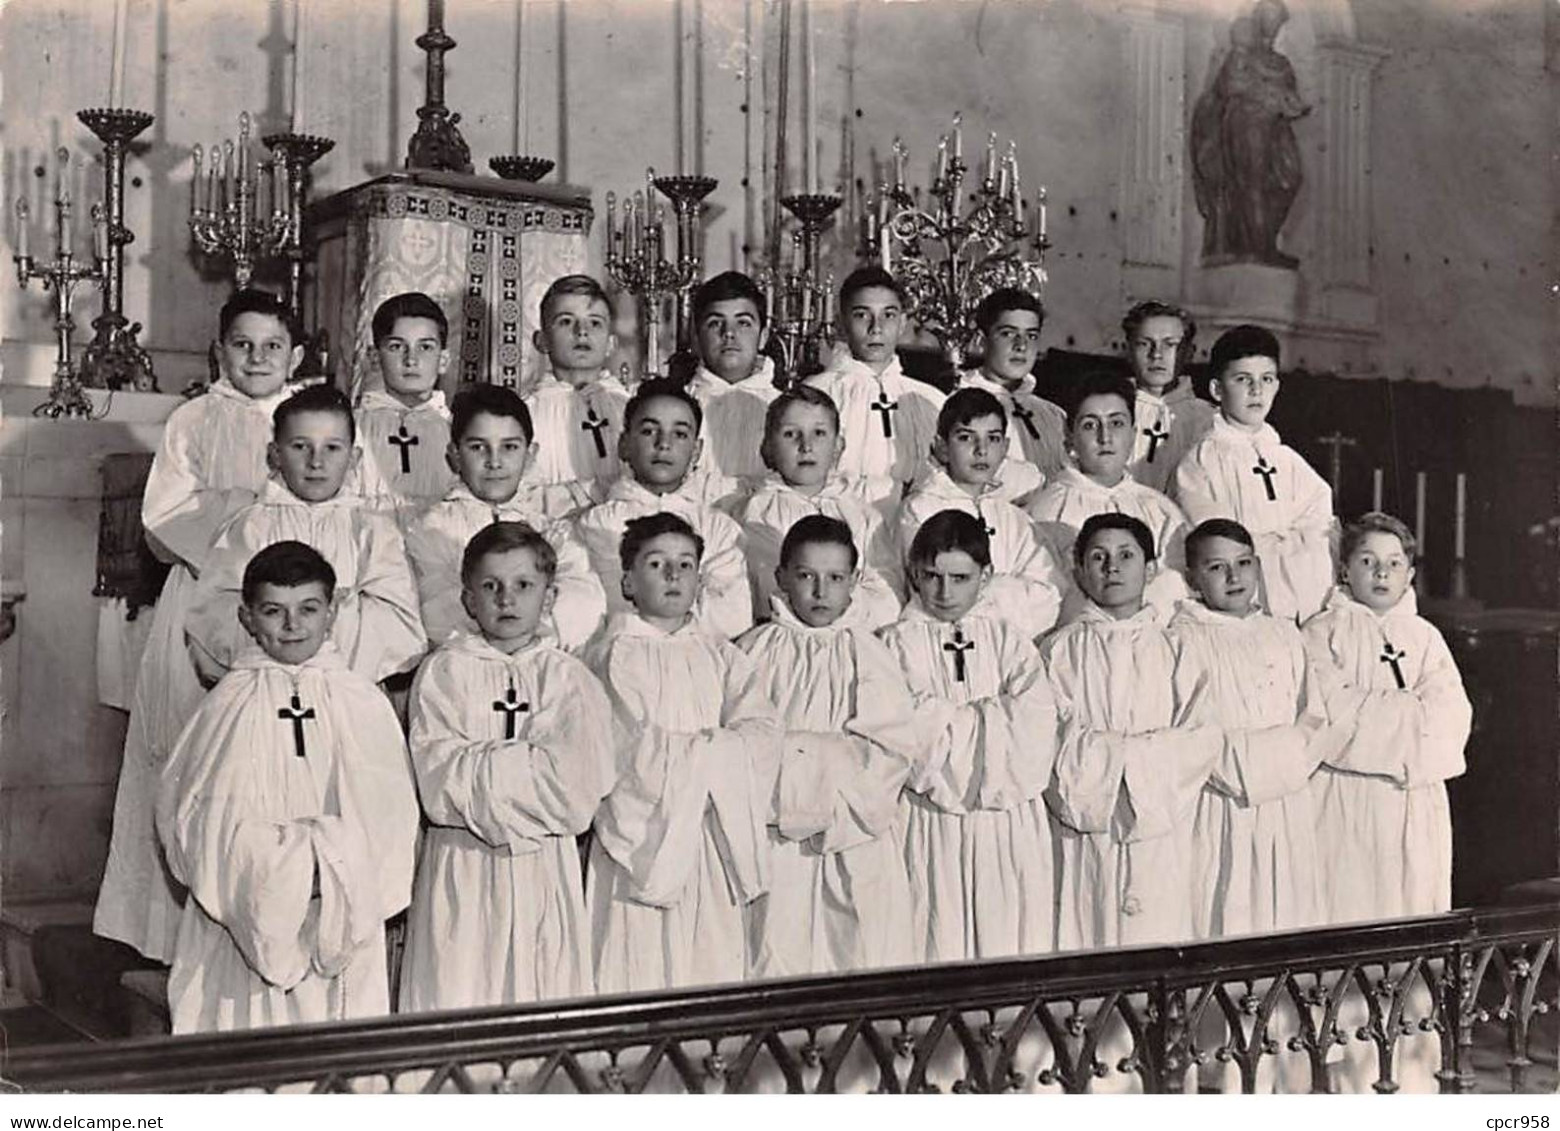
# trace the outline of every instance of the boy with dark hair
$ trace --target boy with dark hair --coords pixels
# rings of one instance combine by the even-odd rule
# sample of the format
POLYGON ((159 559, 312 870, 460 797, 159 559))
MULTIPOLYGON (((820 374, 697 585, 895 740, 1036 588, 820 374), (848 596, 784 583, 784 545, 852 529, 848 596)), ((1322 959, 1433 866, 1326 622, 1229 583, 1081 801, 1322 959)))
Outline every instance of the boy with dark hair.
POLYGON ((1215 409, 1196 395, 1189 379, 1181 375, 1182 366, 1192 358, 1196 325, 1182 308, 1150 299, 1132 307, 1121 322, 1136 391, 1134 444, 1128 470, 1138 482, 1165 493, 1183 455, 1212 428, 1215 409))
POLYGON ((408 292, 391 297, 379 305, 372 320, 373 347, 383 387, 364 387, 357 404, 357 425, 364 454, 361 470, 363 495, 399 512, 405 503, 420 504, 440 499, 453 483, 450 469, 442 457, 449 438, 449 414, 439 382, 449 368, 448 319, 438 303, 422 292, 408 292))
POLYGON ((1043 480, 1051 478, 1065 464, 1066 418, 1062 408, 1037 394, 1033 368, 1039 356, 1039 340, 1044 318, 1043 306, 1035 295, 1014 286, 993 290, 977 306, 974 317, 979 334, 976 342, 981 353, 981 364, 962 373, 959 387, 986 390, 1001 401, 1009 419, 1009 461, 1025 461, 1038 469, 1043 480))
POLYGON ((781 391, 775 386, 773 361, 763 353, 768 338, 767 303, 763 293, 749 276, 733 270, 711 277, 694 290, 692 306, 696 345, 701 363, 687 387, 704 409, 707 442, 703 458, 715 471, 751 486, 764 477, 765 469, 759 457, 766 408, 781 391))

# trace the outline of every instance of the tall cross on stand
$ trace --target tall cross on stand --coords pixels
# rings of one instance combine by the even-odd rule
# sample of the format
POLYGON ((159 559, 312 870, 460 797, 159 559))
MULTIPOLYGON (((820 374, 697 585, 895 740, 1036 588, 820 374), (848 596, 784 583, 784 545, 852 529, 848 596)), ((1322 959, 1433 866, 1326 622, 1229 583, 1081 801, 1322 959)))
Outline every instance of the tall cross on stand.
POLYGON ((1143 435, 1148 439, 1148 450, 1146 458, 1147 462, 1152 463, 1155 459, 1159 444, 1169 439, 1170 434, 1161 419, 1156 418, 1151 427, 1143 429, 1143 435))
POLYGON ((1278 469, 1267 461, 1265 455, 1259 455, 1259 459, 1256 465, 1252 468, 1252 472, 1262 478, 1268 501, 1278 501, 1273 483, 1273 479, 1278 469))
POLYGON ((515 685, 511 682, 506 691, 505 699, 492 701, 492 709, 496 712, 501 712, 505 715, 504 726, 504 740, 513 740, 516 736, 517 716, 529 710, 529 702, 519 702, 515 685))
POLYGON ((597 459, 605 459, 607 455, 607 448, 601 431, 610 425, 610 421, 597 415, 593 405, 587 403, 587 413, 586 418, 581 425, 582 430, 589 432, 593 438, 597 459))
POLYGON ((1012 416, 1020 420, 1028 433, 1031 440, 1039 440, 1039 432, 1034 422, 1034 412, 1016 401, 1013 402, 1012 409, 1012 416))
POLYGON ((1380 661, 1389 665, 1396 683, 1397 690, 1406 690, 1406 681, 1400 665, 1401 661, 1406 658, 1407 653, 1400 649, 1396 649, 1390 641, 1385 641, 1380 661))
POLYGON ((975 646, 972 641, 966 640, 960 627, 955 626, 952 642, 945 642, 942 646, 943 650, 951 653, 953 660, 955 682, 965 683, 967 677, 966 668, 965 653, 973 650, 975 646))
POLYGON ((404 421, 400 426, 397 434, 388 437, 388 443, 398 449, 400 461, 400 469, 402 474, 409 474, 411 470, 409 451, 410 447, 420 445, 419 437, 408 434, 404 421))
POLYGON ((869 405, 870 409, 880 414, 883 437, 891 439, 893 435, 893 427, 890 413, 897 411, 898 407, 897 402, 890 400, 887 396, 886 391, 880 390, 878 398, 869 405))
POLYGON ((1358 442, 1355 438, 1336 432, 1318 438, 1317 443, 1329 448, 1329 478, 1335 498, 1340 491, 1342 470, 1342 454, 1344 447, 1356 447, 1358 442))
POLYGON ((302 758, 306 757, 306 744, 303 723, 316 717, 313 707, 303 708, 299 694, 295 692, 291 695, 289 706, 278 709, 278 719, 291 722, 296 757, 302 758))

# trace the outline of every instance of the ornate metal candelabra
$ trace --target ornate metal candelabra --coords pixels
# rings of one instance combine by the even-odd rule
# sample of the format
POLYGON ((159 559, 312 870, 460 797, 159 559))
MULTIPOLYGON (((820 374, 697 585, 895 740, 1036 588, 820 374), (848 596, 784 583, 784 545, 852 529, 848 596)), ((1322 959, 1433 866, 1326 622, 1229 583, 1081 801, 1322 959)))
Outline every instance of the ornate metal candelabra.
POLYGON ((702 254, 699 223, 703 208, 703 201, 718 185, 716 178, 697 175, 678 175, 653 178, 654 187, 671 200, 676 220, 677 262, 684 279, 675 291, 676 349, 682 352, 691 352, 694 347, 694 330, 692 320, 692 291, 702 277, 702 254))
POLYGON ((907 290, 911 309, 906 313, 940 338, 951 362, 960 365, 975 334, 973 311, 983 297, 996 288, 1013 286, 1042 296, 1046 280, 1044 257, 1047 247, 1044 187, 1034 197, 1033 224, 1025 224, 1025 204, 1020 186, 1015 143, 1010 142, 1005 156, 998 162, 996 134, 989 135, 982 174, 971 205, 965 208, 964 180, 969 169, 963 160, 961 115, 954 115, 953 133, 939 138, 937 165, 930 192, 933 203, 924 210, 905 182, 906 147, 896 138, 894 145, 894 183, 880 185, 877 200, 864 219, 863 252, 894 273, 907 290))
POLYGON ((62 147, 58 152, 59 174, 54 202, 55 234, 52 260, 39 264, 29 252, 31 221, 29 206, 24 196, 15 203, 18 232, 14 259, 20 283, 24 289, 32 278, 40 279, 45 291, 54 290, 57 360, 49 398, 34 411, 38 416, 91 418, 94 411, 73 363, 71 338, 74 328, 71 309, 74 286, 82 280, 102 280, 106 273, 103 237, 104 214, 100 206, 93 205, 93 252, 91 266, 75 260, 72 237, 72 205, 65 174, 70 152, 62 147))
POLYGON ((779 203, 799 222, 800 229, 793 233, 793 258, 788 271, 773 265, 764 275, 770 306, 770 337, 778 351, 781 371, 788 380, 805 376, 822 368, 824 347, 834 338, 835 328, 832 318, 833 273, 821 273, 821 238, 842 202, 841 197, 825 194, 809 193, 784 196, 779 203))
POLYGON ((287 301, 296 319, 302 319, 302 280, 303 266, 308 257, 303 230, 303 215, 310 188, 310 167, 334 147, 334 141, 323 136, 289 133, 264 135, 262 142, 272 153, 272 169, 279 164, 285 172, 287 228, 287 238, 281 253, 289 260, 289 271, 287 301))
POLYGON ((204 254, 231 257, 236 288, 247 288, 257 262, 286 254, 294 242, 300 210, 294 209, 289 169, 277 162, 254 162, 250 142, 250 116, 247 112, 240 115, 240 130, 237 145, 230 139, 212 146, 210 166, 203 183, 202 172, 204 153, 198 144, 193 151, 193 175, 189 226, 197 246, 204 254))
MULTIPOLYGON (((607 193, 606 268, 612 282, 636 296, 646 333, 645 376, 661 372, 660 321, 666 298, 692 286, 699 261, 696 255, 689 259, 683 255, 682 215, 679 211, 679 253, 675 263, 665 259, 665 207, 655 198, 658 182, 652 169, 647 169, 645 189, 625 200, 622 228, 617 227, 615 193, 607 193)), ((690 198, 695 210, 701 196, 690 198)), ((703 181, 707 178, 685 178, 703 181)), ((662 178, 675 181, 683 178, 662 178)))
POLYGON ((124 169, 130 143, 155 121, 152 114, 124 108, 79 110, 77 117, 105 145, 106 257, 102 265, 102 312, 93 322, 94 336, 83 352, 80 373, 82 383, 90 387, 155 391, 157 386, 150 356, 137 340, 142 325, 128 323, 123 311, 125 249, 135 238, 124 222, 124 169))
POLYGON ((444 30, 444 0, 428 0, 428 28, 415 42, 427 55, 425 74, 425 104, 417 110, 419 125, 410 141, 406 161, 407 168, 473 173, 473 166, 469 147, 458 129, 459 113, 452 114, 444 104, 445 54, 458 45, 444 30))

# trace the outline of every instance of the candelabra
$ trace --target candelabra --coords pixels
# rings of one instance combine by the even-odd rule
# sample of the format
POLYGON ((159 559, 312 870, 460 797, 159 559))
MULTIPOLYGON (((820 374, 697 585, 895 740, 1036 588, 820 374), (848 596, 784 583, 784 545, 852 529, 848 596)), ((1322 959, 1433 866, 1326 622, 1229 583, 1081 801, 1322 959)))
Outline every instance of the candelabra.
POLYGON ((457 46, 456 41, 448 35, 443 26, 444 0, 428 0, 428 28, 415 42, 427 55, 425 71, 425 104, 417 110, 419 125, 410 141, 406 162, 407 168, 449 171, 469 174, 473 172, 470 150, 458 128, 459 113, 451 114, 444 102, 445 54, 457 46))
POLYGON ((299 209, 295 208, 289 168, 279 161, 255 163, 250 144, 250 114, 241 113, 238 145, 230 139, 213 145, 209 170, 202 180, 203 149, 197 144, 192 152, 193 172, 189 226, 197 246, 204 254, 232 258, 236 289, 247 288, 258 261, 285 255, 296 242, 299 209))
POLYGON ((1016 287, 1042 296, 1046 280, 1044 257, 1047 250, 1045 188, 1035 194, 1032 225, 1026 225, 1024 200, 1020 186, 1016 143, 1010 142, 999 164, 995 132, 989 135, 981 179, 966 209, 964 183, 968 167, 963 160, 961 115, 954 115, 952 136, 940 136, 930 206, 924 209, 905 182, 906 147, 896 138, 893 153, 893 185, 880 184, 876 202, 863 219, 862 251, 895 275, 907 292, 910 318, 939 337, 951 362, 960 366, 976 331, 972 318, 979 301, 998 287, 1016 287))
POLYGON ((800 230, 793 233, 793 256, 789 271, 772 264, 764 277, 769 312, 770 338, 779 354, 781 374, 789 381, 822 369, 824 347, 834 338, 835 327, 831 318, 833 282, 832 273, 821 273, 821 237, 843 200, 838 196, 807 192, 783 197, 779 203, 800 223, 800 230))
MULTIPOLYGON (((616 195, 610 192, 606 195, 606 270, 615 284, 635 295, 639 302, 641 320, 646 329, 645 376, 661 372, 660 323, 665 299, 692 286, 699 263, 697 255, 686 257, 683 232, 684 216, 680 206, 678 216, 678 259, 674 262, 665 259, 665 209, 654 197, 659 184, 652 169, 648 169, 645 189, 625 199, 622 229, 616 222, 616 195)), ((700 195, 687 197, 695 218, 700 195)), ((704 181, 708 178, 661 178, 668 181, 704 181)), ((668 193, 677 205, 679 199, 668 193)))
POLYGON ((152 114, 124 108, 79 110, 77 117, 105 145, 106 256, 102 264, 102 311, 93 322, 94 336, 83 352, 80 373, 81 382, 90 387, 155 391, 157 386, 150 356, 137 340, 142 325, 128 323, 123 311, 125 249, 135 238, 124 222, 124 169, 130 143, 155 121, 152 114))
POLYGON ((104 212, 99 205, 92 206, 93 250, 91 266, 76 260, 72 238, 72 205, 65 172, 70 152, 62 147, 58 152, 59 172, 54 203, 55 229, 53 259, 40 265, 30 253, 30 208, 24 196, 15 203, 18 231, 14 260, 21 286, 25 289, 31 279, 38 278, 45 292, 52 289, 55 297, 56 364, 50 395, 34 412, 49 417, 91 417, 94 409, 72 362, 72 298, 75 285, 82 280, 102 280, 106 272, 103 238, 104 212))
POLYGON ((303 236, 303 215, 310 188, 310 167, 334 148, 334 141, 324 137, 290 132, 263 136, 262 143, 272 154, 272 169, 279 164, 285 170, 287 235, 282 252, 289 264, 287 300, 296 320, 302 318, 302 280, 303 266, 308 257, 303 236))
POLYGON ((671 200, 676 220, 677 264, 685 280, 675 290, 676 349, 681 352, 691 352, 694 348, 694 332, 692 316, 692 291, 702 277, 702 258, 699 225, 704 200, 718 185, 716 178, 698 175, 678 175, 653 178, 654 187, 671 200))

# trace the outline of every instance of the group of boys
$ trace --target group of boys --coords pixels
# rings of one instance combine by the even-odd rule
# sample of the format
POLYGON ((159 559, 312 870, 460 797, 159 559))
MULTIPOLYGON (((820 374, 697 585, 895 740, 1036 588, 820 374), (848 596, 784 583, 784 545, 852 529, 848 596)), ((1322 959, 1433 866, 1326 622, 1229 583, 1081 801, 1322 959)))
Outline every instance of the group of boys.
POLYGON ((1143 303, 1125 321, 1135 381, 1103 372, 1080 380, 1064 410, 1035 392, 1041 305, 1024 291, 998 290, 976 312, 984 360, 947 397, 899 368, 906 296, 887 272, 865 267, 840 289, 844 353, 823 372, 782 390, 766 357, 763 294, 735 271, 703 283, 693 301, 701 367, 687 383, 652 377, 631 390, 604 369, 613 345, 608 297, 586 276, 560 278, 544 296, 536 341, 552 372, 526 393, 478 384, 443 402, 448 327, 439 305, 420 293, 390 298, 372 320, 380 380, 355 408, 334 386, 284 387, 299 358, 285 308, 262 292, 239 292, 222 311, 218 349, 224 380, 170 417, 144 503, 148 538, 175 565, 157 610, 134 706, 97 929, 169 962, 173 1027, 182 1033, 387 1012, 385 921, 410 906, 398 1008, 438 1009, 791 974, 1200 938, 1446 908, 1450 895, 1450 827, 1442 782, 1460 772, 1471 712, 1446 646, 1413 605, 1414 538, 1396 518, 1368 514, 1345 531, 1335 571, 1330 490, 1265 421, 1278 389, 1279 343, 1259 327, 1235 327, 1212 347, 1209 406, 1180 375, 1194 327, 1177 308, 1143 303))

